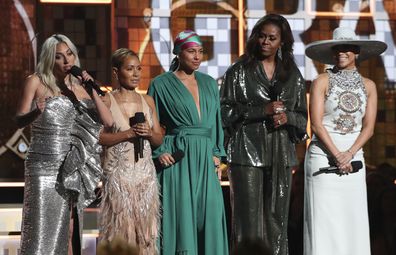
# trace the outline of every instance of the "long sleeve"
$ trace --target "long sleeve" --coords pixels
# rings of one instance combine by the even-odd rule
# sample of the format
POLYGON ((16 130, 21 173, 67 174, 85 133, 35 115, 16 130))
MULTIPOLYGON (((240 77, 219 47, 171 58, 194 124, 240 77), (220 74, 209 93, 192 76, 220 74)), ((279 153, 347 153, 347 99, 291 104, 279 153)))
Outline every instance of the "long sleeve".
POLYGON ((229 68, 223 78, 223 83, 220 91, 221 113, 224 127, 227 128, 234 127, 238 124, 244 121, 255 121, 253 120, 261 121, 267 117, 265 113, 263 105, 254 105, 250 102, 246 101, 242 101, 236 97, 238 93, 246 94, 246 88, 245 71, 242 65, 234 66, 229 68))
POLYGON ((304 81, 302 77, 298 76, 297 80, 296 97, 295 104, 292 110, 286 112, 287 117, 288 121, 288 131, 293 142, 300 142, 304 140, 307 136, 306 132, 306 128, 308 115, 307 111, 306 94, 306 89, 304 81))
POLYGON ((217 84, 214 84, 215 88, 214 89, 216 96, 216 110, 217 108, 216 115, 216 121, 215 126, 212 130, 212 136, 214 141, 213 154, 215 156, 219 158, 221 157, 225 157, 226 155, 224 148, 224 134, 222 126, 221 114, 219 98, 219 93, 217 88, 217 84))

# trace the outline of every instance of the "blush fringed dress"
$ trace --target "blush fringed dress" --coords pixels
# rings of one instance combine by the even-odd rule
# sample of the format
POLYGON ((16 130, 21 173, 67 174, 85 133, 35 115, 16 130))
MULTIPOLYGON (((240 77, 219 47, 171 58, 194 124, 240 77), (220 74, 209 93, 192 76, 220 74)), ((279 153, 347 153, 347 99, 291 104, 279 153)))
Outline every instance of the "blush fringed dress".
MULTIPOLYGON (((346 175, 328 174, 322 173, 314 176, 313 174, 323 167, 328 167, 331 156, 318 138, 314 135, 305 158, 304 231, 304 255, 350 255, 354 254, 365 255, 370 255, 369 223, 368 219, 367 196, 365 177, 366 173, 362 148, 357 152, 353 160, 363 162, 363 168, 357 172, 346 175)), ((361 75, 355 70, 346 70, 338 71, 328 70, 329 80, 329 86, 324 105, 323 124, 337 148, 341 151, 347 151, 356 140, 360 133, 367 103, 367 95, 361 75)))
POLYGON ((228 247, 226 221, 222 191, 214 166, 213 156, 220 157, 225 156, 223 145, 223 134, 220 115, 219 95, 217 83, 208 75, 195 71, 195 76, 198 86, 200 107, 199 112, 191 94, 185 86, 176 76, 173 72, 167 72, 156 77, 152 82, 147 93, 152 96, 155 102, 161 125, 166 126, 166 134, 162 145, 154 151, 153 156, 157 157, 165 152, 173 153, 177 150, 183 150, 185 155, 180 161, 165 169, 159 169, 158 177, 161 189, 162 207, 162 219, 160 241, 160 250, 162 255, 197 255, 201 254, 212 255, 228 255, 228 247))
POLYGON ((25 164, 25 182, 22 229, 21 234, 21 254, 28 255, 68 255, 69 227, 71 212, 71 208, 76 208, 78 217, 79 225, 80 245, 82 234, 82 219, 83 209, 97 198, 94 190, 102 175, 102 170, 100 164, 100 157, 101 147, 98 143, 99 135, 102 126, 99 122, 93 101, 86 99, 73 103, 67 96, 58 96, 47 99, 45 108, 41 115, 32 123, 31 132, 31 142, 25 164))
MULTIPOLYGON (((133 245, 138 247, 141 255, 150 255, 157 254, 156 244, 158 233, 159 209, 160 205, 158 191, 158 183, 155 168, 151 157, 152 153, 149 141, 145 139, 144 141, 143 158, 138 158, 135 148, 136 142, 122 142, 106 149, 103 168, 105 176, 102 197, 100 219, 100 240, 111 240, 117 237, 122 239, 133 245)), ((114 132, 123 131, 130 129, 129 121, 124 115, 114 96, 110 93, 110 100, 111 104, 110 109, 115 123, 114 132)), ((139 111, 143 111, 151 127, 153 126, 152 112, 142 95, 140 95, 140 103, 129 103, 128 107, 135 112, 139 111)))

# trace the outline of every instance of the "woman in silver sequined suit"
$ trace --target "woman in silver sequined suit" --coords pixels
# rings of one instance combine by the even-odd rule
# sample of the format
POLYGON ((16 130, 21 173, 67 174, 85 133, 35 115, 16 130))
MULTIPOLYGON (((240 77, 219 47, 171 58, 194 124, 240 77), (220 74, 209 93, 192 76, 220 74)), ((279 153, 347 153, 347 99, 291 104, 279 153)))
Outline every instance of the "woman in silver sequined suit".
POLYGON ((377 95, 375 82, 361 76, 356 67, 356 62, 377 56, 386 50, 386 44, 380 41, 368 40, 358 40, 353 29, 341 27, 334 30, 333 39, 315 42, 307 46, 306 53, 308 57, 326 64, 334 65, 334 67, 319 75, 312 83, 310 95, 310 110, 311 128, 314 134, 305 157, 304 228, 304 254, 308 255, 353 254, 370 255, 370 246, 366 183, 366 173, 362 147, 369 139, 373 135, 377 109, 377 95), (331 167, 339 168, 336 173, 325 173, 319 169, 331 167))
POLYGON ((227 154, 230 165, 231 202, 232 210, 232 242, 234 246, 247 246, 252 245, 256 242, 268 249, 271 254, 282 255, 288 255, 287 228, 289 202, 291 183, 291 167, 298 164, 294 143, 304 139, 307 119, 305 83, 293 59, 292 48, 294 40, 288 22, 284 17, 274 14, 270 14, 257 21, 247 42, 245 53, 240 59, 227 70, 220 93, 223 124, 229 137, 227 148, 227 154))
POLYGON ((22 127, 31 124, 31 143, 25 163, 25 182, 23 216, 21 236, 21 254, 32 255, 54 255, 81 254, 82 216, 83 210, 96 198, 94 190, 102 174, 99 156, 101 150, 98 141, 102 126, 109 127, 113 125, 113 120, 109 111, 95 91, 86 89, 82 85, 82 81, 93 79, 85 70, 77 80, 68 73, 73 65, 79 66, 79 60, 75 45, 64 35, 57 34, 48 38, 43 44, 37 69, 35 73, 27 77, 17 111, 16 119, 18 126, 22 127), (73 234, 78 238, 73 238, 76 242, 72 241, 73 234))

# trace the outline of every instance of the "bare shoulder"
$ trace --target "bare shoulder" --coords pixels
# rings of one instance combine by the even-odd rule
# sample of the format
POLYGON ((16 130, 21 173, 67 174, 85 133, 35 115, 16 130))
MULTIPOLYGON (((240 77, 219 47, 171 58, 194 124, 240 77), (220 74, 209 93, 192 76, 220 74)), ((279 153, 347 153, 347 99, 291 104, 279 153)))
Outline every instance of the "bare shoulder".
POLYGON ((370 87, 374 87, 377 85, 370 79, 365 77, 361 77, 363 78, 363 82, 366 87, 366 88, 370 87))
POLYGON ((314 80, 314 83, 320 84, 325 83, 327 84, 329 79, 329 77, 328 73, 323 73, 319 74, 314 80))
POLYGON ((371 94, 372 92, 376 93, 376 84, 370 79, 365 77, 361 77, 363 78, 363 83, 368 94, 371 94))
POLYGON ((150 106, 150 107, 155 105, 154 100, 150 95, 142 94, 143 97, 150 106))
POLYGON ((311 91, 314 90, 326 91, 328 87, 329 77, 330 76, 326 73, 321 73, 323 74, 319 74, 313 81, 311 87, 311 91))
POLYGON ((36 89, 41 85, 43 86, 42 82, 40 78, 37 74, 32 74, 27 77, 26 77, 24 85, 26 87, 32 88, 36 88, 36 89))
POLYGON ((143 93, 143 97, 147 103, 152 109, 155 108, 155 104, 153 99, 150 95, 144 94, 143 93))

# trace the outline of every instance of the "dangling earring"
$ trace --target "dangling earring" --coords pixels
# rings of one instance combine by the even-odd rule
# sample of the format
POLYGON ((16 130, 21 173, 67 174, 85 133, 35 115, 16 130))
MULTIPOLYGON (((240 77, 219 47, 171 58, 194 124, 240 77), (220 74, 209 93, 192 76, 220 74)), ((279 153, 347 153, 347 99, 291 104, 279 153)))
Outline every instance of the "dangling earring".
POLYGON ((282 51, 280 46, 277 51, 277 55, 280 60, 282 60, 282 51))

